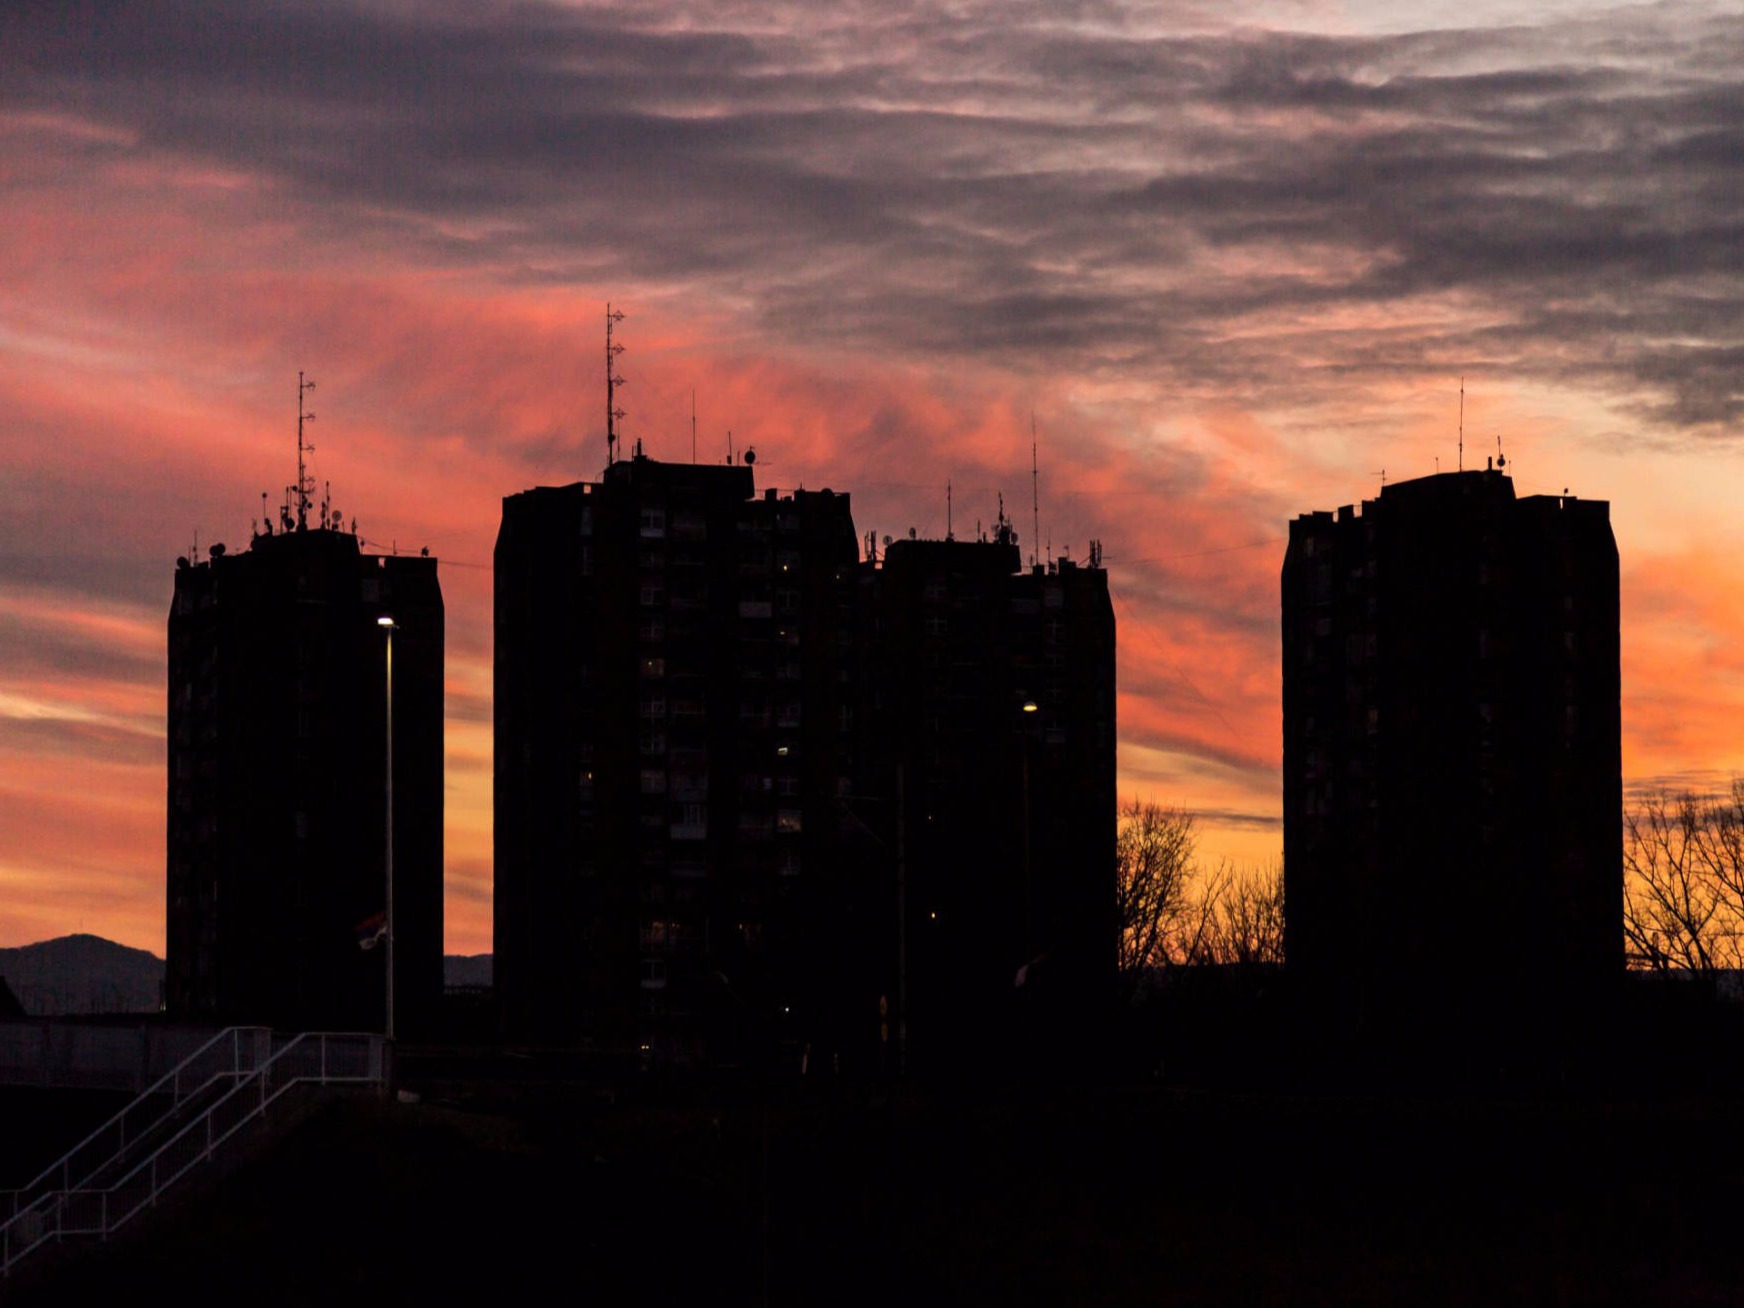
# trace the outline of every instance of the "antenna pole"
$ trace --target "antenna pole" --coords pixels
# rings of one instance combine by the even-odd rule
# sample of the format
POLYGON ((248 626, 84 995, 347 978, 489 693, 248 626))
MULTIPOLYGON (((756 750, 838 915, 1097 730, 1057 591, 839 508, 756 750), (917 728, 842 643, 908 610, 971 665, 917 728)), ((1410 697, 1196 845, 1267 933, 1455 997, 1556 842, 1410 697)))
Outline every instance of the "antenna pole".
POLYGON ((947 483, 947 541, 954 539, 952 514, 952 483, 948 478, 947 483))
POLYGON ((296 527, 299 532, 305 530, 309 501, 313 491, 312 481, 306 471, 305 454, 313 451, 313 446, 306 443, 304 434, 305 424, 315 421, 315 414, 306 410, 304 401, 307 393, 315 388, 315 381, 306 379, 303 372, 299 370, 298 395, 298 477, 295 489, 296 509, 296 527))
POLYGON ((1039 464, 1038 460, 1035 416, 1032 408, 1031 419, 1032 441, 1032 568, 1040 562, 1037 553, 1040 544, 1039 515, 1039 464))
POLYGON ((692 463, 695 464, 697 460, 697 425, 696 394, 694 386, 691 393, 692 407, 691 419, 692 451, 692 463))
POLYGON ((1464 380, 1462 374, 1460 382, 1459 417, 1459 458, 1458 469, 1463 472, 1463 419, 1464 397, 1464 380))
POLYGON ((620 344, 614 344, 613 333, 615 324, 622 321, 625 315, 620 311, 614 312, 607 301, 605 319, 606 403, 608 457, 608 468, 614 462, 617 443, 617 420, 626 415, 615 405, 615 388, 625 384, 625 380, 616 374, 616 358, 625 348, 620 344))

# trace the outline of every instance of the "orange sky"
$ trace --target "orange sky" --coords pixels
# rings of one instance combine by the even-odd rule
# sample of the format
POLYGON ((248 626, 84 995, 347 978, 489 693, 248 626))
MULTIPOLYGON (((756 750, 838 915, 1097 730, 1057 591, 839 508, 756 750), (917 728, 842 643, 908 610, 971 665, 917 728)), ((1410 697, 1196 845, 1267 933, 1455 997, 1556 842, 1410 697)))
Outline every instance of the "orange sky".
POLYGON ((0 40, 0 508, 0 946, 83 929, 162 952, 164 633, 174 560, 194 542, 244 544, 261 499, 294 478, 296 371, 317 379, 314 472, 369 543, 436 553, 448 608, 448 950, 490 948, 490 568, 501 496, 598 474, 603 460, 600 315, 607 298, 623 307, 626 431, 657 458, 689 458, 693 389, 703 458, 756 444, 760 485, 848 490, 861 532, 943 534, 948 478, 960 531, 1005 501, 1028 538, 1030 415, 1040 429, 1042 533, 1057 554, 1103 541, 1119 626, 1121 788, 1200 811, 1203 854, 1266 862, 1280 853, 1277 581, 1288 520, 1454 464, 1462 372, 1468 466, 1505 441, 1518 490, 1610 499, 1623 563, 1624 766, 1629 784, 1713 784, 1744 768, 1744 526, 1739 523, 1740 169, 1737 25, 1709 6, 1553 6, 1526 24, 1491 24, 1475 9, 1278 4, 1228 30, 1214 11, 1088 6, 1070 21, 1027 5, 879 11, 588 5, 437 12, 336 6, 199 11, 151 26, 32 16, 0 40))

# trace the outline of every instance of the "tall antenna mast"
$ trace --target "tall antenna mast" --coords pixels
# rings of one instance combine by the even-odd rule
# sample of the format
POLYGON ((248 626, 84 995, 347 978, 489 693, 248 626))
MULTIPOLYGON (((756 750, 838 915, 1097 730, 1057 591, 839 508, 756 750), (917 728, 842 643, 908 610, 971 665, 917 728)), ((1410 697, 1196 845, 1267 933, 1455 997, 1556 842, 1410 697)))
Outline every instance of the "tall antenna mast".
POLYGON ((308 506, 314 487, 306 469, 306 453, 313 453, 314 447, 305 441, 305 424, 315 421, 315 414, 306 410, 304 401, 307 393, 315 388, 315 381, 306 379, 303 372, 299 370, 298 425, 298 477, 294 492, 296 507, 296 530, 305 531, 308 506))
POLYGON ((1463 374, 1460 381, 1459 424, 1459 458, 1458 469, 1463 472, 1463 419, 1464 393, 1463 374))
POLYGON ((950 541, 954 539, 952 516, 952 483, 948 478, 947 483, 947 533, 946 540, 950 541))
POLYGON ((1038 460, 1035 416, 1032 408, 1031 420, 1032 432, 1032 529, 1032 568, 1040 562, 1036 551, 1040 545, 1039 514, 1039 464, 1038 460))
POLYGON ((608 467, 614 462, 618 437, 616 423, 626 414, 615 405, 615 388, 625 384, 625 380, 616 374, 616 358, 625 348, 620 344, 614 344, 613 333, 615 324, 622 321, 625 315, 620 311, 613 312, 609 301, 606 305, 605 324, 606 404, 608 455, 608 467))
POLYGON ((695 464, 697 460, 697 425, 696 394, 694 386, 691 391, 692 409, 691 417, 692 453, 692 463, 695 464))

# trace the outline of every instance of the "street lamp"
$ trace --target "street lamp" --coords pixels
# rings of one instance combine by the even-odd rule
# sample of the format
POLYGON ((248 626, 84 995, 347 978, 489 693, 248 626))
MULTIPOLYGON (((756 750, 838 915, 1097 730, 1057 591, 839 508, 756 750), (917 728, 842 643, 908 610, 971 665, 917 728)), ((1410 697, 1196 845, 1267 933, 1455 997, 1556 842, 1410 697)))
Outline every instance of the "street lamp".
POLYGON ((398 626, 392 616, 383 615, 376 620, 386 635, 385 686, 385 924, 386 931, 385 952, 386 987, 385 1006, 385 1037, 391 1042, 395 1036, 395 927, 394 892, 393 691, 393 635, 398 626))
POLYGON ((1034 948, 1034 899, 1031 844, 1032 838, 1030 739, 1031 733, 1027 725, 1028 716, 1039 713, 1039 705, 1032 699, 1025 699, 1020 707, 1023 715, 1021 763, 1022 779, 1024 932, 1023 945, 1026 957, 1032 956, 1034 948))

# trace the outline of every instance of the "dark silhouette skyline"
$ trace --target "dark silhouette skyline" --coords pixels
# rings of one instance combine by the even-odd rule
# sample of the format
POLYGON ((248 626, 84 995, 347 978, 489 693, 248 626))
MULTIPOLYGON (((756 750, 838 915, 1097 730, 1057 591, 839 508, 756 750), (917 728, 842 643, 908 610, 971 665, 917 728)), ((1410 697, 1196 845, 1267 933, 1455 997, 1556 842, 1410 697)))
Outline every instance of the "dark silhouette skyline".
POLYGON ((1623 969, 1618 557, 1606 503, 1568 495, 1516 497, 1510 477, 1490 468, 1389 483, 1373 501, 1295 518, 1282 572, 1286 966, 1334 1029, 1375 1041, 1411 1036, 1442 1045, 1449 1060, 1505 1041, 1551 1047, 1572 1029, 1588 1030, 1601 999, 1611 996, 1623 969))
POLYGON ((395 1011, 400 1030, 430 1031, 442 989, 443 691, 444 611, 435 558, 370 555, 323 510, 319 526, 300 524, 287 513, 283 530, 259 535, 235 554, 215 544, 204 561, 178 560, 169 619, 166 998, 169 1015, 182 1020, 265 1023, 296 1029, 382 1030, 386 1003, 385 948, 377 947, 377 927, 386 908, 386 683, 384 614, 393 618, 395 1011))
POLYGON ((667 464, 639 455, 610 465, 601 480, 508 496, 497 551, 496 979, 510 1033, 583 1038, 676 1065, 773 1057, 862 1073, 970 1061, 1022 1039, 1021 1012, 1089 1011, 1113 993, 1114 631, 1104 572, 1064 560, 1026 569, 1006 521, 986 540, 898 541, 861 561, 847 494, 755 492, 751 465, 667 464))

